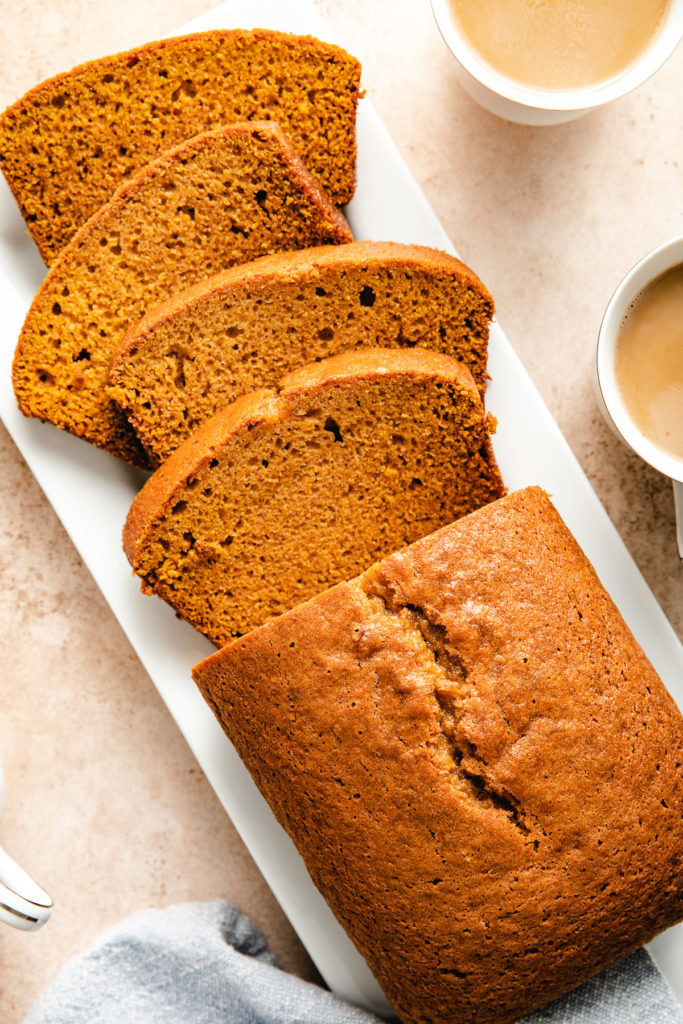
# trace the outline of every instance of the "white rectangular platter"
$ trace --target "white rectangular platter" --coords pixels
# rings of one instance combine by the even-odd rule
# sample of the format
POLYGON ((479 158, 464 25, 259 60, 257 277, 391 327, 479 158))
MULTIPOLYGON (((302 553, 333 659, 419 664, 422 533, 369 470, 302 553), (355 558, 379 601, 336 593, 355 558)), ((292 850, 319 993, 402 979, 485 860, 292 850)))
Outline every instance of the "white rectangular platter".
MULTIPOLYGON (((214 648, 158 600, 142 596, 121 549, 121 528, 130 505, 143 480, 142 474, 80 440, 19 414, 11 388, 11 359, 22 321, 45 271, 3 180, 0 184, 0 298, 3 314, 0 324, 0 416, 114 612, 226 810, 327 983, 336 993, 384 1013, 389 1009, 376 982, 313 885, 296 850, 274 818, 192 682, 190 668, 214 648)), ((637 638, 679 705, 683 708, 683 649, 498 324, 491 330, 487 405, 499 421, 494 448, 509 489, 538 483, 548 491, 637 638)), ((409 242, 455 251, 369 102, 362 100, 358 118, 358 189, 347 213, 355 238, 409 242)), ((335 42, 309 0, 232 0, 178 30, 175 34, 216 28, 265 27, 314 35, 335 42)), ((659 937, 650 948, 669 982, 683 1002, 683 924, 659 937)))

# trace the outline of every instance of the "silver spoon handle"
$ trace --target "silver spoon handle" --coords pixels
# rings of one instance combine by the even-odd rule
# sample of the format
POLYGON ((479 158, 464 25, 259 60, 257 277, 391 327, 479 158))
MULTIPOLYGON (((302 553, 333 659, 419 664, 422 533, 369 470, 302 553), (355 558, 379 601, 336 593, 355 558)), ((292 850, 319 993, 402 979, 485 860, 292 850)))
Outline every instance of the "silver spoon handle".
POLYGON ((673 480, 673 485, 676 529, 677 543, 679 556, 683 561, 683 482, 673 480))
POLYGON ((0 920, 22 930, 35 931, 44 925, 52 914, 53 906, 52 900, 4 850, 0 847, 0 920))

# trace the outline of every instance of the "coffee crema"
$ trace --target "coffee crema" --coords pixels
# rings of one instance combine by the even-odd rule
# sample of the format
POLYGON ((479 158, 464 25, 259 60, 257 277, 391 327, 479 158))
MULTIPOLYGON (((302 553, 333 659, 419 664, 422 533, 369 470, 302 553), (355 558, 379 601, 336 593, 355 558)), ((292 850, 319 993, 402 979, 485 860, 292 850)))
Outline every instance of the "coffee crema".
POLYGON ((642 434, 664 451, 677 458, 683 458, 683 264, 664 272, 647 286, 632 305, 621 326, 617 342, 615 368, 617 384, 628 413, 642 434))
POLYGON ((473 48, 495 70, 523 85, 540 89, 565 90, 592 86, 613 78, 629 67, 653 40, 670 4, 669 0, 528 0, 449 0, 456 25, 473 48))

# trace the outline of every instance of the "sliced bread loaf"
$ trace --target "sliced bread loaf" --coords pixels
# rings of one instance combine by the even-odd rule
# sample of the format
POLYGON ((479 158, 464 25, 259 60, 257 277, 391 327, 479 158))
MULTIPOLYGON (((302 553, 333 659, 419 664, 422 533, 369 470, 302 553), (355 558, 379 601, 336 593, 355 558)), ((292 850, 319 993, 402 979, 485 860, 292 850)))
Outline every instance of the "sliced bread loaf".
POLYGON ((345 220, 321 191, 274 122, 251 122, 227 126, 198 136, 160 157, 118 190, 112 199, 80 230, 48 274, 31 307, 19 340, 13 367, 13 385, 22 413, 49 421, 135 463, 145 464, 145 456, 126 421, 105 392, 112 350, 127 331, 158 300, 223 267, 247 261, 265 253, 323 243, 349 242, 352 238, 345 220))
POLYGON ((335 356, 294 372, 282 380, 279 390, 263 390, 244 396, 206 422, 155 472, 133 503, 124 528, 124 548, 144 591, 168 600, 179 615, 220 645, 371 564, 375 559, 500 496, 504 490, 489 442, 489 425, 470 371, 445 355, 424 350, 367 349, 335 356))
POLYGON ((0 116, 0 166, 45 261, 50 265, 78 228, 110 198, 116 187, 159 154, 204 131, 236 121, 278 120, 311 170, 338 205, 350 200, 355 184, 355 121, 361 65, 343 50, 313 38, 262 30, 209 32, 165 40, 88 63, 37 85, 0 116))
MULTIPOLYGON (((461 519, 207 658, 193 670, 195 679, 282 826, 290 833, 318 889, 367 961, 403 1024, 510 1024, 514 1021, 588 1021, 594 1016, 565 1009, 525 1015, 593 976, 683 917, 683 719, 583 554, 543 491, 528 487, 461 519)), ((668 1015, 649 1012, 644 1018, 660 1022, 668 1015)), ((593 1019, 628 1020, 617 1012, 593 1019)))
POLYGON ((110 394, 128 418, 153 462, 161 462, 200 424, 243 392, 270 385, 296 366, 361 346, 424 347, 449 354, 467 365, 482 393, 485 387, 488 332, 494 303, 478 277, 456 258, 433 249, 395 243, 357 242, 280 254, 226 270, 157 305, 131 330, 112 356, 110 394))

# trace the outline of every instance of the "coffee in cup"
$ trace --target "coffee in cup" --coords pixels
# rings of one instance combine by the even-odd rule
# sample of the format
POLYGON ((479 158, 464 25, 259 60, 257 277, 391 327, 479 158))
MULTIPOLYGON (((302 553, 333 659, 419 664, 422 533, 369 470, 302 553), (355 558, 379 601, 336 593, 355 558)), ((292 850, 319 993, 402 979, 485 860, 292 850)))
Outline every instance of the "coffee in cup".
POLYGON ((534 0, 450 0, 452 14, 460 31, 471 46, 493 69, 520 84, 538 89, 561 90, 591 87, 614 78, 628 68, 651 43, 662 25, 670 0, 558 0, 548 3, 534 0))
POLYGON ((601 325, 597 346, 596 377, 598 402, 608 423, 619 437, 637 454, 657 470, 672 480, 679 555, 683 560, 683 448, 681 430, 681 396, 683 392, 683 337, 680 317, 683 309, 683 236, 679 236, 650 252, 626 275, 610 300, 601 325))
POLYGON ((615 359, 616 380, 625 405, 634 423, 647 438, 664 451, 683 460, 683 263, 666 271, 649 284, 634 301, 625 316, 618 335, 615 359))

